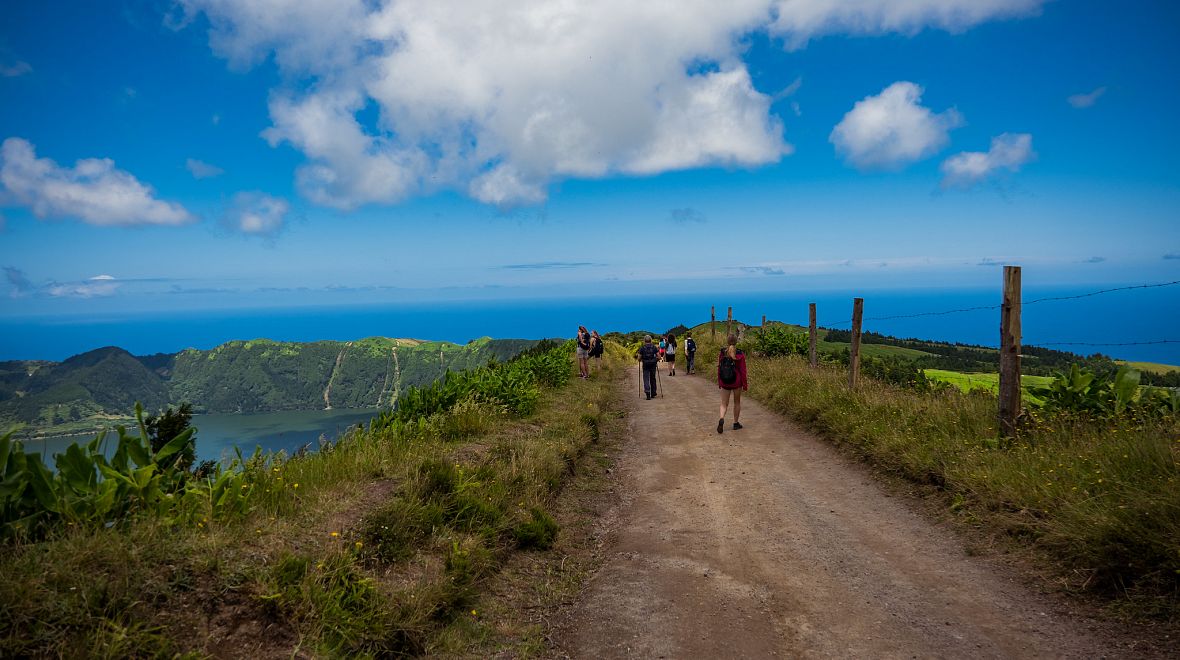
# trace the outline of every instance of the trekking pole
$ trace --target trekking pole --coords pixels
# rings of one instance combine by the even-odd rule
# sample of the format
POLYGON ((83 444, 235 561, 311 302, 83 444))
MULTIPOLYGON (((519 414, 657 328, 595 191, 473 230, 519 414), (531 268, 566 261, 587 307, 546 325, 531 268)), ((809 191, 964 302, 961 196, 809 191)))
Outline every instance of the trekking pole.
POLYGON ((660 371, 658 363, 657 363, 655 371, 657 378, 657 386, 659 391, 659 395, 662 399, 664 395, 664 390, 662 384, 662 380, 660 377, 660 371))

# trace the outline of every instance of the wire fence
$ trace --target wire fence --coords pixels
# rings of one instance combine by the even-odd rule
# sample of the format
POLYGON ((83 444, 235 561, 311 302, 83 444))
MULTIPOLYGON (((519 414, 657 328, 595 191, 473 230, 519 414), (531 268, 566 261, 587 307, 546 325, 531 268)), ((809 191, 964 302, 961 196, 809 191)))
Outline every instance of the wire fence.
MULTIPOLYGON (((1117 292, 1168 287, 1180 285, 1180 280, 1127 286, 1103 289, 1074 295, 1044 297, 1021 302, 1018 306, 1025 307, 1047 302, 1064 301, 1082 299, 1117 292)), ((1023 341, 1025 345, 1034 346, 1121 347, 1172 344, 1180 344, 1180 339, 1155 339, 1149 340, 1122 342, 1088 342, 1067 340, 1037 341, 1023 341)), ((999 310, 1003 305, 995 304, 944 310, 871 317, 864 317, 863 322, 944 316, 980 311, 999 310)), ((831 328, 840 328, 851 325, 853 321, 849 319, 830 323, 822 323, 820 327, 831 328)))

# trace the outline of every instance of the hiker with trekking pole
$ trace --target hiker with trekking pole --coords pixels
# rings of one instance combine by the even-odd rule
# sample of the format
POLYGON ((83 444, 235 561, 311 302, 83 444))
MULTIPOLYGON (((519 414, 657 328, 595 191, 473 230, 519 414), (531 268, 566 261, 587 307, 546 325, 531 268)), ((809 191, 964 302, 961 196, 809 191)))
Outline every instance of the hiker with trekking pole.
POLYGON ((658 347, 652 343, 652 337, 648 334, 636 354, 641 364, 641 375, 642 387, 646 400, 650 400, 657 395, 658 373, 658 366, 660 359, 658 347))

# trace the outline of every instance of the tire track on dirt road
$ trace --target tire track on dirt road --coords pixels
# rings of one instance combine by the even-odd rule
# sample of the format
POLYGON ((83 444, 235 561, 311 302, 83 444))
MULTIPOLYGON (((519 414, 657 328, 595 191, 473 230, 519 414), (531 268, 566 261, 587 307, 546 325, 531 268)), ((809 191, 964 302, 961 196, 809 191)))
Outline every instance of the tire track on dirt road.
MULTIPOLYGON (((1094 633, 1094 621, 1074 616, 1065 601, 1033 592, 1014 571, 966 554, 960 540, 947 528, 931 523, 878 485, 864 468, 747 397, 743 401, 742 430, 716 434, 717 389, 707 378, 661 375, 665 397, 648 401, 632 396, 629 442, 618 462, 625 495, 611 551, 581 598, 555 630, 557 646, 575 658, 855 657, 876 658, 947 657, 1003 658, 1120 656, 1114 642, 1094 633)), ((639 371, 633 368, 631 381, 638 393, 639 371)))

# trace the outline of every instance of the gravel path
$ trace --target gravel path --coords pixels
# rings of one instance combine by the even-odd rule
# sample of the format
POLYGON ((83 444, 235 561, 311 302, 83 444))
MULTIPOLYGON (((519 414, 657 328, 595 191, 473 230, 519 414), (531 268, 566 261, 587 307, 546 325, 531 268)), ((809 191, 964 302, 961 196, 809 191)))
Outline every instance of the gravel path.
POLYGON ((611 537, 611 553, 554 637, 560 648, 574 658, 832 658, 986 658, 1107 657, 1121 655, 1089 620, 1074 618, 1058 599, 1033 592, 1014 572, 982 558, 968 556, 955 534, 912 511, 903 498, 891 497, 862 467, 747 397, 743 401, 742 430, 716 434, 718 391, 706 378, 661 375, 665 396, 648 402, 638 395, 638 371, 634 369, 630 440, 618 462, 624 496, 611 537))

